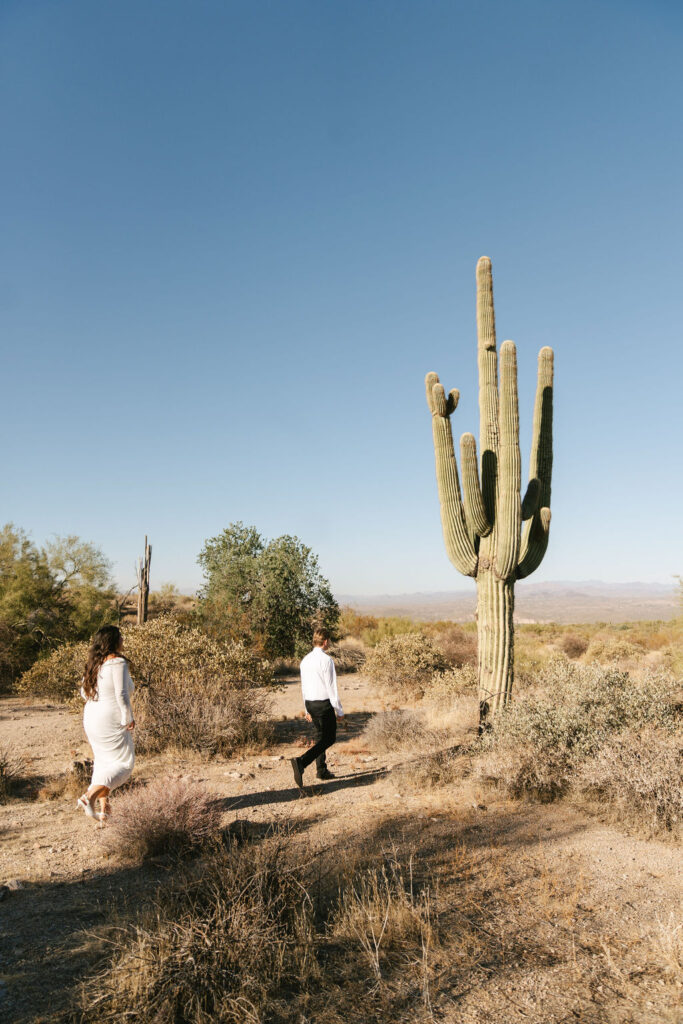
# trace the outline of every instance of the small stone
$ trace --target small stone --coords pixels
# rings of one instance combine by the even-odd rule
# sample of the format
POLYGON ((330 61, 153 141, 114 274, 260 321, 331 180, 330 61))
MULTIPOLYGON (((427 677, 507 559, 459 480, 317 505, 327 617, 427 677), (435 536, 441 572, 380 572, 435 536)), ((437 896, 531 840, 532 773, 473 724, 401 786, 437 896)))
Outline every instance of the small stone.
POLYGON ((16 891, 20 890, 24 888, 24 884, 19 878, 13 878, 6 881, 6 887, 11 891, 16 891))
POLYGON ((275 755, 271 757, 271 760, 276 761, 280 761, 284 760, 284 755, 275 755))

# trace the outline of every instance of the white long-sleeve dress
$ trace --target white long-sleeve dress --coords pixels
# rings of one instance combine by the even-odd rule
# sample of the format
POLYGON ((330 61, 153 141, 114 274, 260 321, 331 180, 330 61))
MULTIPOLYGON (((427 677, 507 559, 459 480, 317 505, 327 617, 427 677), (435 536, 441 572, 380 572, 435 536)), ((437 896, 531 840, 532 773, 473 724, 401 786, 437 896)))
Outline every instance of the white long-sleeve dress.
POLYGON ((93 752, 94 761, 92 785, 103 786, 114 789, 126 782, 130 777, 133 769, 135 756, 133 733, 125 728, 134 720, 130 699, 134 687, 126 660, 122 656, 105 661, 100 669, 97 680, 97 689, 94 698, 87 698, 82 688, 80 693, 86 701, 84 712, 84 728, 93 752))

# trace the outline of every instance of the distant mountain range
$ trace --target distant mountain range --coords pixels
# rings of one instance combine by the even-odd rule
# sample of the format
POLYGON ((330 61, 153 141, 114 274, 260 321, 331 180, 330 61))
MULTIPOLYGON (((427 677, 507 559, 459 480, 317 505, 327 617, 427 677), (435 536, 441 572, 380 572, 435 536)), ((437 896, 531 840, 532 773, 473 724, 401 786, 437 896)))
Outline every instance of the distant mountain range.
MULTIPOLYGON (((620 622, 642 620, 667 620, 681 613, 678 588, 674 585, 639 583, 609 583, 588 581, 582 582, 517 583, 515 593, 515 619, 521 623, 542 622, 573 623, 600 622, 620 622)), ((361 612, 374 615, 407 617, 429 621, 445 620, 470 621, 474 619, 477 592, 473 584, 469 591, 360 596, 356 595, 336 595, 340 605, 348 605, 361 612)))

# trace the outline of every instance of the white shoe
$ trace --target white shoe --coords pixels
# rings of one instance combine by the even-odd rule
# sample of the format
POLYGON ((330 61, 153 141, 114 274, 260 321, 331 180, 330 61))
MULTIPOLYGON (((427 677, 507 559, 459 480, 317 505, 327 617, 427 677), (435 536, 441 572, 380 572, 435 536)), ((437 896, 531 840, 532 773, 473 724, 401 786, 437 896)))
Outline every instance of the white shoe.
POLYGON ((87 816, 97 820, 97 815, 86 795, 84 795, 77 799, 77 809, 83 810, 87 816))

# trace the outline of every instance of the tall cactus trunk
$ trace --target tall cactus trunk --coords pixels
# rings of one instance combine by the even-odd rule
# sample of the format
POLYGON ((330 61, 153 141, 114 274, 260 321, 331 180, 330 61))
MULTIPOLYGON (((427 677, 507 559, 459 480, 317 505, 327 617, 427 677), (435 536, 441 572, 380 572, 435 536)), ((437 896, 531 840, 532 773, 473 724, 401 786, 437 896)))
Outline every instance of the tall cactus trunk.
POLYGON ((469 432, 461 436, 462 493, 458 473, 450 419, 458 404, 459 393, 455 388, 447 395, 435 372, 426 376, 427 400, 432 416, 436 468, 443 532, 448 556, 458 571, 476 579, 478 594, 479 688, 480 728, 511 699, 514 673, 514 582, 534 572, 544 557, 549 537, 552 448, 553 351, 545 346, 539 354, 529 482, 522 501, 516 347, 510 340, 497 349, 490 259, 482 256, 477 265, 477 312, 481 467, 477 466, 476 441, 469 432))
POLYGON ((478 572, 477 583, 478 682, 480 730, 485 728, 492 716, 511 699, 514 674, 514 580, 500 580, 492 570, 478 572))

